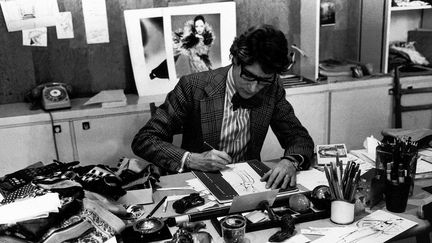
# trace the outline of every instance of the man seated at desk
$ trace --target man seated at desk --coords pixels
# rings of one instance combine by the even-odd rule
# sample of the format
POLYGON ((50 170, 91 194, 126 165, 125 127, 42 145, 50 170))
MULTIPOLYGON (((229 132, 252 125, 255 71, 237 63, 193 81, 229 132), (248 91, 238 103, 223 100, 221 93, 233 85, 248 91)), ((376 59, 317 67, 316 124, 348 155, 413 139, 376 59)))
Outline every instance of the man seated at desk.
POLYGON ((292 106, 286 99, 286 92, 278 80, 280 73, 286 70, 290 63, 288 56, 288 43, 283 33, 268 24, 251 28, 234 40, 230 50, 232 65, 208 71, 183 76, 172 91, 168 93, 165 101, 142 129, 138 133, 131 144, 135 154, 156 164, 171 173, 189 170, 215 171, 224 169, 227 164, 254 159, 260 160, 260 154, 269 126, 271 127, 285 151, 280 161, 262 177, 262 181, 267 181, 266 187, 274 189, 280 187, 284 189, 288 186, 296 186, 296 171, 309 168, 313 153, 314 144, 308 132, 296 117, 292 106), (173 136, 182 127, 183 135, 181 148, 172 144, 173 136))

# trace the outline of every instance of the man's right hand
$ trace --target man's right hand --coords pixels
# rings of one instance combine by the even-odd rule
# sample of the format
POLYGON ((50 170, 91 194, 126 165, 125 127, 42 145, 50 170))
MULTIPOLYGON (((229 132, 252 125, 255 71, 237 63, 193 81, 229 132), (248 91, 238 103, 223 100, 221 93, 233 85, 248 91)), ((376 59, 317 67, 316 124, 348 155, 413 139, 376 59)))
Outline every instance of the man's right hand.
POLYGON ((192 170, 211 171, 218 171, 227 168, 227 164, 231 163, 232 159, 226 152, 213 149, 213 150, 208 151, 201 153, 191 153, 190 163, 186 166, 192 170))

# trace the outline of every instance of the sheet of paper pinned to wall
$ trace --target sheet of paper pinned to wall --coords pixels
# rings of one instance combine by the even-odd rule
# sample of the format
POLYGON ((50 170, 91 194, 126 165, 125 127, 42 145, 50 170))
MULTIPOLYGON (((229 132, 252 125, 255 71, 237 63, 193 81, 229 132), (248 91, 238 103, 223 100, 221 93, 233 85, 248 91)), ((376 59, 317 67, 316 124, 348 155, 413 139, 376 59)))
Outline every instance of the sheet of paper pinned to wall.
POLYGON ((0 1, 0 3, 7 28, 9 32, 15 31, 19 31, 27 29, 33 29, 41 27, 56 26, 56 16, 59 12, 57 0, 9 0, 7 1, 0 1))
POLYGON ((71 12, 62 12, 57 15, 56 31, 58 40, 59 39, 67 39, 74 38, 73 25, 72 21, 72 17, 71 12))
POLYGON ((22 32, 23 40, 23 45, 26 46, 35 46, 46 47, 47 45, 47 29, 46 27, 43 27, 39 28, 23 30, 22 32))
POLYGON ((86 33, 87 42, 88 44, 105 43, 109 42, 109 37, 107 17, 107 13, 105 0, 82 0, 82 4, 84 20, 86 33))

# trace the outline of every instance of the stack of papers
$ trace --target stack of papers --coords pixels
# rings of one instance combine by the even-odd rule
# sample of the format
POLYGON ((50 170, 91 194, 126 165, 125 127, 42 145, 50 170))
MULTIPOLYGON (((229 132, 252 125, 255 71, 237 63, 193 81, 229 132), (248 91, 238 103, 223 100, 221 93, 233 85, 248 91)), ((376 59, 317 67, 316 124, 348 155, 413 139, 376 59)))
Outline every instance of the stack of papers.
POLYGON ((108 108, 126 106, 127 104, 127 99, 124 93, 123 89, 118 89, 116 90, 104 90, 100 92, 91 98, 86 102, 83 104, 86 105, 96 104, 100 103, 102 106, 102 108, 108 108))

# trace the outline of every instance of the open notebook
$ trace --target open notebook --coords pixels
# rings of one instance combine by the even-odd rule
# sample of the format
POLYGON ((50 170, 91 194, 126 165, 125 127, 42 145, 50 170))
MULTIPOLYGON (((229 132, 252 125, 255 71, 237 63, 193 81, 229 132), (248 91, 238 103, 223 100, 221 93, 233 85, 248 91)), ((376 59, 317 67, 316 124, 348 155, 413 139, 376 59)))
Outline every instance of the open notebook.
MULTIPOLYGON (((272 190, 265 187, 266 182, 261 182, 260 179, 270 168, 258 160, 253 160, 244 162, 227 165, 230 167, 222 171, 214 172, 210 172, 192 171, 195 175, 216 198, 219 203, 231 202, 234 197, 243 195, 272 190)), ((283 195, 293 193, 298 191, 298 187, 290 187, 279 191, 278 195, 283 195)))

